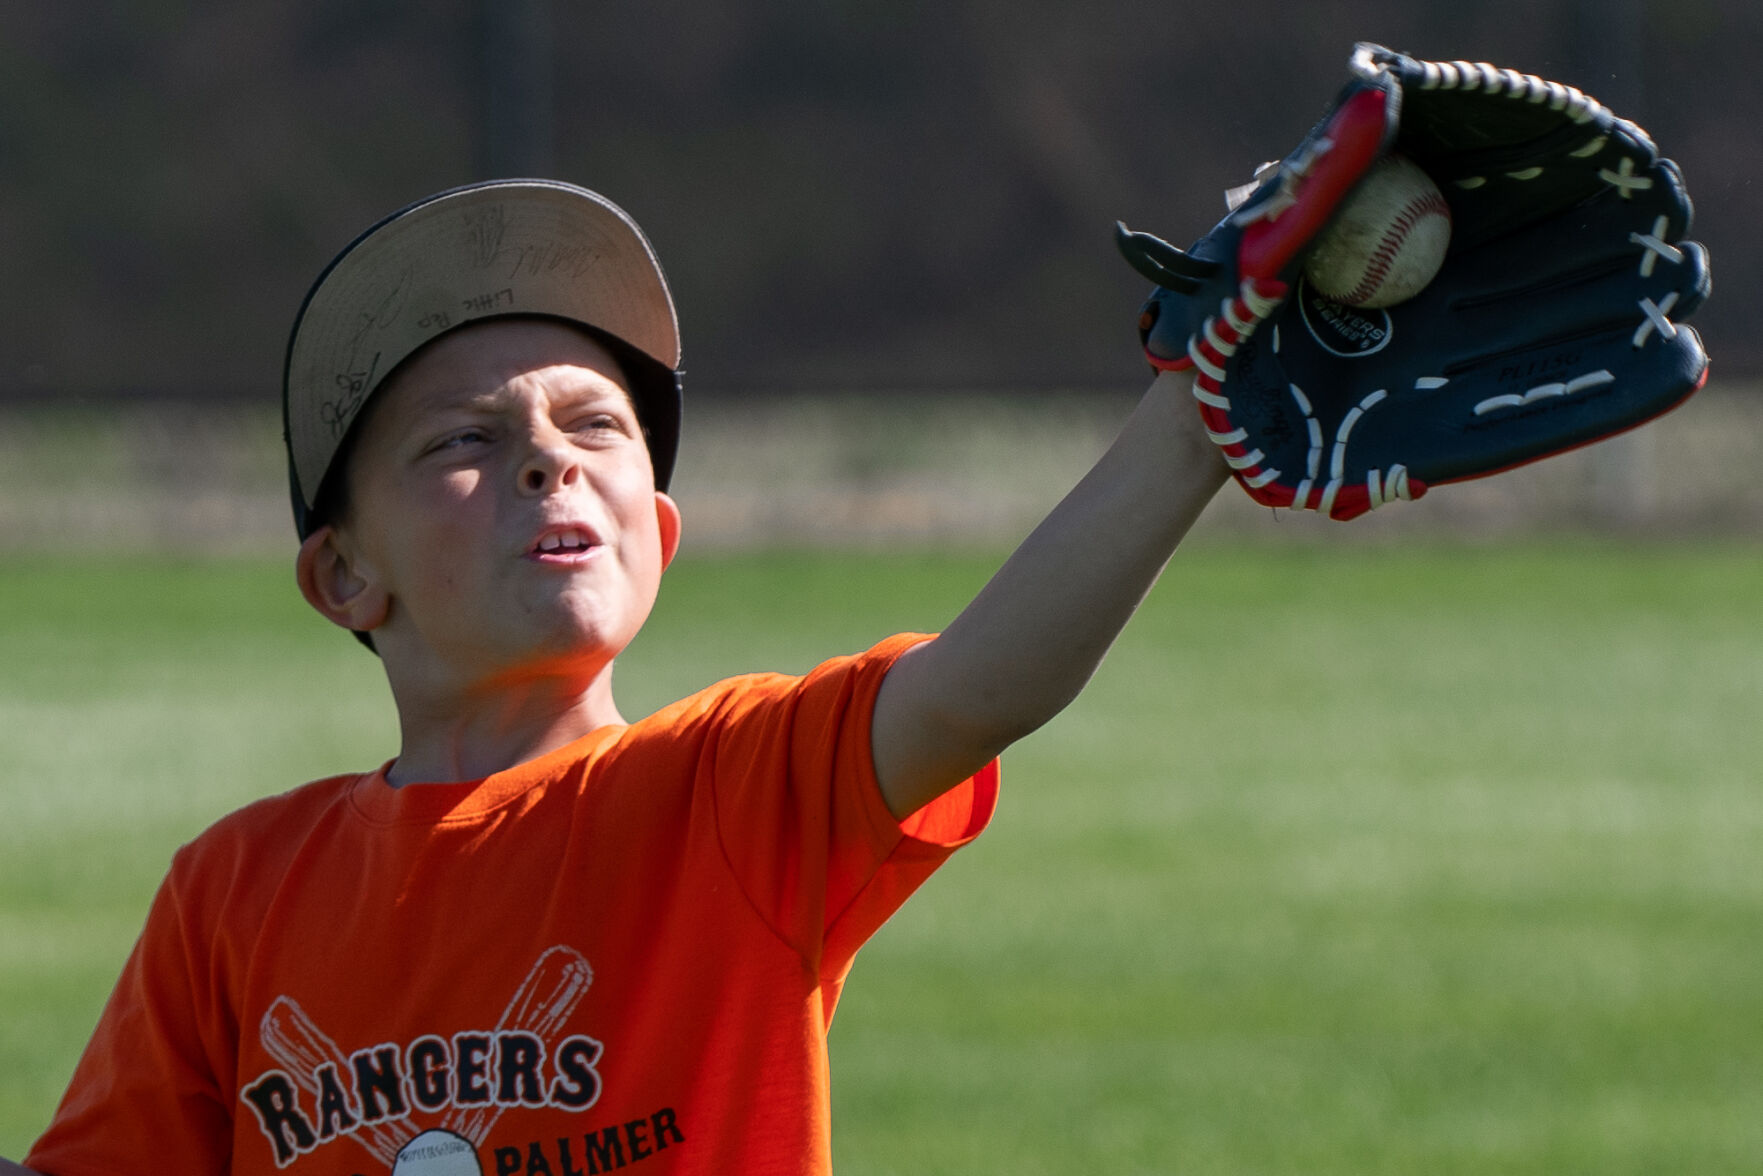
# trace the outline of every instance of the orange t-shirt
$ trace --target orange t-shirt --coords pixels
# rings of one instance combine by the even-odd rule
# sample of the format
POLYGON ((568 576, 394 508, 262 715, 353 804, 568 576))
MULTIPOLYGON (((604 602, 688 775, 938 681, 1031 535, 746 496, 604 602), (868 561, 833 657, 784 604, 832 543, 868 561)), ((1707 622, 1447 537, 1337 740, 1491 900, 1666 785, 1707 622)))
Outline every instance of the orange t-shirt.
POLYGON ((57 1114, 26 1162, 51 1176, 141 1173, 511 1174, 816 1173, 830 1170, 826 1028, 855 951, 950 853, 985 827, 997 796, 995 764, 901 824, 888 813, 874 778, 869 731, 874 699, 887 667, 919 638, 903 636, 798 677, 757 675, 726 681, 626 728, 604 728, 550 754, 474 783, 389 788, 381 772, 318 781, 235 812, 179 852, 57 1114))

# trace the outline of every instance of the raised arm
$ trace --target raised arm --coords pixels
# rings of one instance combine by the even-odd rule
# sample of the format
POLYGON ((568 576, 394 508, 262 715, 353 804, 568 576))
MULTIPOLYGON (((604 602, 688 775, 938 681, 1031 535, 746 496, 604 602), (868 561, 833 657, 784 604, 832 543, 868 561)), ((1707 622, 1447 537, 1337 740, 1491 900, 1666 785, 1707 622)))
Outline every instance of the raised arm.
POLYGON ((1080 692, 1199 514, 1229 474, 1202 426, 1185 375, 1165 373, 1157 378, 1107 453, 1025 541, 942 635, 908 652, 894 665, 881 689, 873 719, 874 757, 882 792, 891 811, 903 818, 972 774, 1011 744, 1050 720, 1080 692))

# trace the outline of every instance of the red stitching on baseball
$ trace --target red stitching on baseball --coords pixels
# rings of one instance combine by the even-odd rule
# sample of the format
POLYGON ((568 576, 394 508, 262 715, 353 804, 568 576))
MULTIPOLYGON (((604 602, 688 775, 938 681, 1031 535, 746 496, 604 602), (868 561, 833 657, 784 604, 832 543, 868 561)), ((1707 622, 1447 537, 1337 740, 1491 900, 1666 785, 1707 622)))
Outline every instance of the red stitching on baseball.
POLYGON ((1387 276, 1394 259, 1412 229, 1428 214, 1439 214, 1449 219, 1450 211, 1442 196, 1435 193, 1426 193, 1404 206, 1382 238, 1367 263, 1366 272, 1359 283, 1342 301, 1350 305, 1360 304, 1375 295, 1387 276))

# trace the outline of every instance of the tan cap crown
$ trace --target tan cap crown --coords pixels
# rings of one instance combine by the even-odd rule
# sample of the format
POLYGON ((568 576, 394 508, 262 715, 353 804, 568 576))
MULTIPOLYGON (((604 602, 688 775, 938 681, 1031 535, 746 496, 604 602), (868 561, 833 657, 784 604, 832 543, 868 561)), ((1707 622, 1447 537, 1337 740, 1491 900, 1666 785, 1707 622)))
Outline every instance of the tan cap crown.
POLYGON ((331 263, 307 296, 290 340, 284 379, 284 416, 297 518, 309 510, 352 423, 376 388, 398 364, 433 338, 471 321, 510 315, 543 315, 567 319, 612 335, 665 369, 674 402, 660 425, 645 419, 660 483, 670 471, 677 442, 679 338, 674 304, 655 253, 634 221, 612 202, 587 189, 547 180, 502 180, 453 189, 407 207, 370 228, 331 263))

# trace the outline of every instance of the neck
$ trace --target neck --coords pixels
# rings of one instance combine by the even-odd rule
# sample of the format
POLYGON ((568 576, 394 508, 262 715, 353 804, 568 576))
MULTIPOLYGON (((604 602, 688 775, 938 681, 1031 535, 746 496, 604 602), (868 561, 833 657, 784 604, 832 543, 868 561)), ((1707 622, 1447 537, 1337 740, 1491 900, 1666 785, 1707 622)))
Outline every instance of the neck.
POLYGON ((612 696, 612 663, 589 676, 568 672, 535 673, 469 686, 408 681, 392 683, 400 719, 401 745, 399 755, 387 775, 392 786, 476 780, 554 751, 600 727, 624 724, 612 696))

